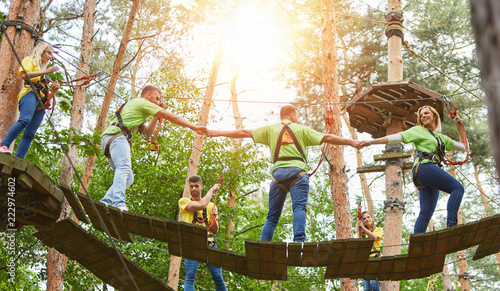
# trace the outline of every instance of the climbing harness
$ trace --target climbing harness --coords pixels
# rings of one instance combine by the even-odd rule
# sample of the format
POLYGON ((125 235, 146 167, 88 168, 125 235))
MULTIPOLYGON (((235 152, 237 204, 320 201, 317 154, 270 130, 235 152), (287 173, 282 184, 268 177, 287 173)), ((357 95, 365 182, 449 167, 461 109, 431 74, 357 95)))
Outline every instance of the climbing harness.
MULTIPOLYGON (((223 170, 220 177, 218 179, 215 184, 221 184, 223 180, 225 174, 229 169, 226 165, 223 170)), ((216 220, 216 215, 214 214, 212 214, 212 220, 209 229, 213 226, 216 220)), ((216 203, 218 190, 215 190, 214 193, 214 200, 213 205, 214 203, 214 208, 216 207, 216 203)))
MULTIPOLYGON (((468 161, 469 155, 469 147, 465 129, 463 122, 459 123, 458 133, 461 137, 461 140, 463 140, 466 151, 466 158, 462 161, 452 161, 447 158, 445 154, 445 146, 441 139, 437 136, 436 136, 432 130, 428 129, 429 133, 437 140, 438 146, 436 151, 430 153, 417 150, 417 158, 419 159, 414 171, 413 178, 414 183, 418 189, 426 187, 418 181, 417 176, 418 171, 420 164, 422 160, 426 159, 439 166, 442 167, 441 161, 448 165, 460 165, 468 161)), ((446 96, 443 96, 442 99, 445 106, 449 114, 450 118, 454 120, 457 116, 458 109, 456 105, 451 102, 446 96), (455 110, 453 111, 450 110, 449 106, 450 106, 455 110)))
POLYGON ((107 143, 105 147, 104 153, 107 158, 111 158, 110 153, 110 146, 113 140, 119 136, 124 135, 129 143, 129 145, 131 144, 132 136, 132 132, 136 130, 140 132, 144 131, 144 123, 141 124, 131 129, 128 128, 124 125, 123 120, 120 113, 123 108, 128 102, 126 102, 120 106, 118 110, 115 111, 115 115, 116 115, 118 122, 112 123, 111 125, 115 126, 120 128, 121 131, 113 136, 107 143))
MULTIPOLYGON (((202 212, 202 217, 199 217, 198 214, 199 211, 193 211, 193 217, 192 224, 197 224, 195 223, 204 224, 207 228, 208 232, 207 236, 208 238, 207 242, 209 246, 214 246, 215 244, 215 238, 211 231, 210 230, 211 226, 208 225, 207 213, 207 209, 205 207, 202 212)), ((192 197, 191 200, 192 202, 192 197)))
MULTIPOLYGON (((37 94, 40 96, 40 99, 43 104, 38 107, 39 108, 43 107, 48 110, 52 110, 55 106, 56 102, 55 95, 57 93, 57 89, 51 90, 50 87, 51 80, 46 76, 48 75, 45 75, 41 77, 40 81, 33 83, 37 94)), ((30 84, 26 79, 24 82, 26 88, 31 88, 30 84)))
MULTIPOLYGON (((282 122, 283 127, 278 138, 278 141, 275 150, 274 154, 273 163, 276 163, 278 161, 283 161, 296 160, 303 161, 309 169, 311 169, 308 163, 304 153, 296 137, 291 129, 288 124, 282 122), (293 143, 299 152, 303 158, 297 157, 279 157, 278 158, 282 143, 287 144, 291 144, 293 143)), ((290 191, 285 186, 286 183, 290 182, 290 188, 297 179, 308 172, 303 171, 283 181, 279 181, 272 176, 271 175, 271 179, 287 193, 290 191)))

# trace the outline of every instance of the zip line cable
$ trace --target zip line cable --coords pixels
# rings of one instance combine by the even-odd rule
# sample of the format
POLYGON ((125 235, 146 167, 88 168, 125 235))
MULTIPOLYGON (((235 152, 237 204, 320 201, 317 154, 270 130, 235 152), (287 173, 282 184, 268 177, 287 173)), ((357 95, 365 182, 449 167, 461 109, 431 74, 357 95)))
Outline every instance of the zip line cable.
POLYGON ((497 205, 500 206, 500 204, 497 202, 492 198, 485 194, 484 191, 482 191, 471 181, 456 167, 455 166, 455 170, 457 170, 469 183, 479 191, 481 195, 483 195, 487 198, 492 202, 497 205))
MULTIPOLYGON (((111 236, 109 231, 103 221, 89 194, 87 189, 84 185, 82 180, 73 162, 69 156, 68 152, 64 145, 60 136, 48 114, 45 111, 45 116, 47 116, 47 120, 53 131, 57 140, 63 151, 65 156, 68 160, 72 169, 73 169, 75 175, 79 181, 86 194, 89 198, 93 207, 94 211, 98 214, 98 218, 105 231, 107 234, 110 241, 127 273, 128 274, 137 290, 140 291, 137 284, 130 271, 121 254, 114 243, 111 236)), ((10 38, 6 32, 5 24, 4 26, 2 22, 1 29, 9 44, 26 77, 26 79, 39 104, 43 104, 40 97, 27 73, 17 52, 10 38)))
POLYGON ((468 92, 482 102, 485 103, 484 99, 471 92, 465 87, 461 84, 454 80, 444 72, 422 56, 414 51, 413 49, 409 47, 409 45, 407 41, 403 41, 403 45, 406 47, 408 51, 429 65, 437 71, 443 76, 445 77, 457 85, 464 90, 468 91, 468 92))

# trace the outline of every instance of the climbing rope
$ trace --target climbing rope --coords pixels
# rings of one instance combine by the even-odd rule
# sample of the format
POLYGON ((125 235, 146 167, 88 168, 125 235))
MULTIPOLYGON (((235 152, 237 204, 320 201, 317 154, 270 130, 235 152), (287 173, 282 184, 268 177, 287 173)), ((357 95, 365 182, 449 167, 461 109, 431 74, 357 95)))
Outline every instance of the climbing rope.
POLYGON ((162 126, 163 118, 159 118, 157 122, 157 124, 155 132, 151 140, 144 134, 143 136, 146 141, 149 142, 148 148, 147 149, 151 151, 157 151, 159 150, 159 146, 158 142, 155 141, 160 131, 162 126))
MULTIPOLYGON (((225 174, 229 169, 226 165, 223 170, 220 177, 218 179, 215 184, 221 184, 223 180, 225 174)), ((211 223, 209 228, 210 230, 215 223, 216 219, 216 218, 214 214, 212 214, 212 215, 211 223)), ((216 207, 216 203, 218 190, 215 190, 214 193, 214 200, 213 205, 214 203, 214 208, 216 207)))
POLYGON ((80 88, 83 86, 90 84, 90 82, 96 78, 101 73, 95 73, 97 74, 88 75, 84 75, 83 77, 73 80, 68 81, 60 82, 61 86, 68 86, 73 87, 80 88), (75 83, 80 81, 84 81, 83 83, 76 85, 77 84, 73 85, 72 83, 75 83))

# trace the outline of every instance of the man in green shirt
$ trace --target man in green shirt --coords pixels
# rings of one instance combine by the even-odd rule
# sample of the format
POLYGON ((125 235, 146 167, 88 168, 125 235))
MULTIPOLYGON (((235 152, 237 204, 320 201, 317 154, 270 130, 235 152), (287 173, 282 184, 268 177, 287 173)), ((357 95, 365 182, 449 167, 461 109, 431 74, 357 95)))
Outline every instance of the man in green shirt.
POLYGON ((220 131, 208 130, 208 137, 252 138, 257 143, 261 143, 270 147, 273 157, 272 180, 269 192, 269 208, 267 218, 261 233, 261 241, 271 241, 273 237, 275 228, 280 218, 285 199, 288 192, 291 194, 293 214, 293 224, 294 242, 305 242, 306 210, 309 188, 309 176, 306 172, 308 168, 305 153, 306 147, 327 143, 337 145, 349 145, 357 148, 360 142, 344 138, 331 134, 324 134, 299 124, 297 108, 291 105, 285 105, 280 112, 281 123, 250 130, 245 129, 226 131, 220 131))
POLYGON ((159 89, 152 85, 146 85, 141 92, 141 98, 135 98, 125 104, 120 111, 118 121, 109 126, 103 133, 101 141, 101 147, 104 151, 114 171, 114 177, 112 186, 110 187, 101 201, 105 204, 115 206, 122 210, 128 210, 125 200, 125 191, 133 182, 134 178, 132 169, 130 145, 129 140, 129 134, 140 127, 144 127, 144 134, 149 137, 153 134, 159 118, 162 118, 181 126, 189 128, 195 131, 199 134, 206 134, 206 128, 195 125, 181 117, 164 110, 164 105, 161 100, 161 93, 159 89), (153 115, 151 122, 146 126, 144 126, 145 119, 153 115))

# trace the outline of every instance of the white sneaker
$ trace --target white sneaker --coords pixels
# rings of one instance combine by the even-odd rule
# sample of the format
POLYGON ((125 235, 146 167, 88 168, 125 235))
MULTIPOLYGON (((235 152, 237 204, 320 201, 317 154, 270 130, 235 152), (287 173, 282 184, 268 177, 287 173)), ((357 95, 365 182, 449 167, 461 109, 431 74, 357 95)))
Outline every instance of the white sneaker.
POLYGON ((0 146, 0 153, 3 153, 11 155, 13 153, 5 146, 0 146))
POLYGON ((125 205, 122 206, 116 207, 122 211, 129 211, 128 207, 125 205))

